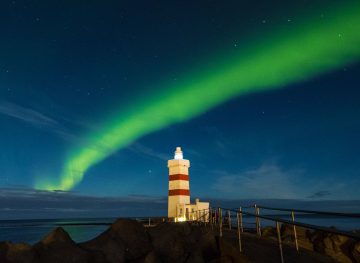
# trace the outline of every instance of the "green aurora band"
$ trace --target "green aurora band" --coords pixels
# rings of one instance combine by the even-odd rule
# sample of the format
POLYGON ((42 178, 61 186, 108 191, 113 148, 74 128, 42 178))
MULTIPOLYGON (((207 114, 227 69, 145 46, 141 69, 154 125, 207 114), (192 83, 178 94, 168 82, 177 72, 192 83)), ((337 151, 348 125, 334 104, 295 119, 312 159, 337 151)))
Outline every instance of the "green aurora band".
POLYGON ((309 20, 290 32, 281 32, 255 41, 245 50, 232 56, 213 63, 199 71, 188 74, 184 81, 159 86, 151 96, 140 100, 129 109, 122 112, 103 124, 102 132, 95 132, 86 136, 87 145, 74 150, 65 163, 62 174, 57 183, 50 183, 43 180, 49 179, 41 178, 35 184, 36 188, 51 190, 67 190, 71 189, 81 182, 89 168, 95 165, 120 149, 125 147, 145 135, 164 128, 170 125, 186 121, 203 113, 235 97, 253 92, 267 91, 283 87, 290 84, 307 80, 315 76, 344 66, 355 61, 360 58, 360 2, 341 6, 334 9, 326 14, 326 19, 309 20))

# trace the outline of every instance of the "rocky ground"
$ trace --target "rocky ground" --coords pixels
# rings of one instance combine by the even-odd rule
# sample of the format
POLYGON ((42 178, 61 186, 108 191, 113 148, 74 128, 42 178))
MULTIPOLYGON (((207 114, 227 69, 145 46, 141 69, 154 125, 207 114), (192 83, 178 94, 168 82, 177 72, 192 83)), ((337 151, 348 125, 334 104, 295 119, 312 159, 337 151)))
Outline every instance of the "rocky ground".
MULTIPOLYGON (((314 231, 304 228, 298 227, 296 228, 298 239, 299 247, 309 251, 313 251, 322 254, 327 255, 338 262, 345 263, 360 262, 360 241, 356 241, 350 238, 338 235, 326 233, 319 231, 314 231)), ((294 233, 293 226, 283 225, 281 229, 281 234, 283 243, 290 245, 294 245, 294 233)), ((262 230, 263 237, 268 238, 273 240, 277 239, 276 236, 276 232, 274 228, 269 227, 262 230)))
MULTIPOLYGON (((217 237, 218 229, 185 223, 178 224, 170 223, 161 223, 154 227, 145 228, 142 224, 132 220, 118 220, 107 230, 94 239, 84 243, 75 243, 61 227, 57 228, 33 246, 21 243, 14 244, 7 241, 0 243, 0 262, 43 263, 73 262, 86 263, 153 262, 242 262, 280 262, 278 244, 274 237, 274 232, 272 228, 265 229, 261 238, 247 232, 242 235, 243 247, 243 253, 239 254, 237 235, 236 231, 225 230, 222 238, 217 237)), ((282 230, 284 242, 284 254, 285 262, 337 262, 332 254, 328 252, 332 245, 336 255, 338 245, 342 250, 342 245, 348 241, 329 236, 322 238, 318 237, 316 242, 307 240, 308 236, 306 231, 299 230, 299 236, 305 235, 305 240, 300 246, 304 247, 297 253, 292 244, 292 232, 284 226, 282 230)), ((353 243, 353 254, 349 259, 359 263, 359 243, 353 243)))

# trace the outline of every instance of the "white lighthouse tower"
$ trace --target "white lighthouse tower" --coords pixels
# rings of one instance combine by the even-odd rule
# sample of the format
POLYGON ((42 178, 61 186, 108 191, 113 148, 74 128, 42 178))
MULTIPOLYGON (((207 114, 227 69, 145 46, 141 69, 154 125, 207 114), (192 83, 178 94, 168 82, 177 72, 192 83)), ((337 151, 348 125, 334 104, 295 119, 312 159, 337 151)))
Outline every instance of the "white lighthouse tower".
POLYGON ((177 222, 181 221, 192 220, 201 220, 207 222, 209 221, 209 202, 201 202, 197 197, 194 204, 190 204, 189 172, 190 161, 183 158, 183 154, 180 147, 176 147, 174 159, 168 160, 169 176, 168 206, 168 218, 177 222))
POLYGON ((184 205, 190 204, 189 174, 188 170, 190 166, 190 161, 183 158, 181 147, 176 147, 174 159, 168 160, 169 176, 168 206, 168 218, 175 218, 185 217, 185 211, 181 211, 183 209, 178 207, 184 207, 184 205))

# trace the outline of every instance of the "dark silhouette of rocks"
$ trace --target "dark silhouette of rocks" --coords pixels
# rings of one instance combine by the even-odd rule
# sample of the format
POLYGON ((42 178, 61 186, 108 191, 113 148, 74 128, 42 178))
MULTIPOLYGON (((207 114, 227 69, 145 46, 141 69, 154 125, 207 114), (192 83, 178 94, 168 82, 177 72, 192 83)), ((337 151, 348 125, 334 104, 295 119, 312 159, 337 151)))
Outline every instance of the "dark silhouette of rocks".
POLYGON ((356 243, 350 238, 338 235, 330 234, 319 233, 315 233, 314 244, 314 250, 325 254, 335 259, 339 262, 346 263, 357 262, 352 257, 351 253, 356 243))
MULTIPOLYGON (((332 258, 338 262, 343 263, 350 263, 354 262, 359 263, 360 261, 360 242, 344 236, 306 229, 301 227, 296 227, 297 234, 299 247, 312 251, 327 255, 332 258)), ((294 244, 294 233, 293 226, 287 225, 282 225, 281 232, 282 242, 289 244, 294 244)), ((276 240, 277 238, 275 229, 271 227, 267 227, 262 232, 263 236, 276 240)))
POLYGON ((35 253, 30 245, 24 243, 20 243, 14 244, 12 242, 6 241, 0 243, 0 262, 16 262, 29 263, 38 262, 40 261, 36 261, 36 257, 35 253))
MULTIPOLYGON (((78 244, 72 240, 66 231, 60 227, 55 229, 33 246, 22 243, 13 244, 7 241, 0 243, 0 263, 64 263, 71 262, 88 263, 143 262, 147 263, 164 262, 178 263, 189 262, 220 262, 279 262, 279 254, 276 237, 276 231, 272 228, 263 228, 261 239, 253 234, 243 233, 244 253, 240 253, 236 231, 224 230, 224 236, 220 239, 217 234, 217 230, 213 230, 208 226, 193 225, 188 223, 160 223, 154 227, 145 228, 142 224, 132 220, 125 220, 121 219, 112 224, 110 228, 92 240, 78 244)), ((293 227, 284 225, 281 230, 281 234, 284 245, 285 262, 360 262, 360 243, 340 236, 310 231, 306 229, 297 228, 299 244, 302 249, 299 254, 295 250, 293 244, 293 227)))
POLYGON ((205 262, 218 257, 220 255, 215 237, 209 229, 194 227, 189 224, 179 224, 163 223, 154 228, 149 228, 149 234, 156 254, 165 262, 205 262))
POLYGON ((355 260, 355 262, 360 262, 360 242, 359 242, 355 244, 354 247, 353 252, 352 250, 352 255, 355 260))
POLYGON ((46 236, 39 242, 34 245, 33 248, 37 256, 38 262, 51 262, 55 263, 59 262, 63 262, 76 263, 74 262, 84 263, 88 262, 88 254, 75 243, 64 229, 59 226, 46 236))
POLYGON ((136 221, 132 220, 117 220, 109 229, 94 239, 79 245, 87 251, 99 252, 103 254, 107 262, 122 262, 138 260, 148 258, 147 260, 154 257, 153 255, 149 255, 153 249, 149 236, 142 225, 136 221))

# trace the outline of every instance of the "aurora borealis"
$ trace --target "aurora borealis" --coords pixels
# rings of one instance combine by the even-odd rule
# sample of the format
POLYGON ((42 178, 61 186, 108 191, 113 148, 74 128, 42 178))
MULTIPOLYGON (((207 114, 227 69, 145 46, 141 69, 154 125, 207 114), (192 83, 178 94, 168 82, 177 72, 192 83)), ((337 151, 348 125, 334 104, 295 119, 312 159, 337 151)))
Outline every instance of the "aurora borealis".
POLYGON ((65 162, 63 172, 58 183, 53 184, 45 183, 47 179, 41 178, 36 184, 36 188, 51 190, 69 190, 82 181, 88 169, 100 162, 116 151, 127 146, 142 136, 176 123, 187 121, 232 98, 252 92, 259 92, 282 87, 295 82, 306 80, 324 72, 335 69, 356 61, 360 56, 360 35, 357 30, 360 26, 360 6, 356 3, 345 7, 341 6, 334 8, 330 14, 331 19, 323 23, 314 24, 312 20, 306 21, 294 32, 283 32, 249 42, 249 47, 245 50, 212 64, 209 68, 205 67, 202 71, 192 73, 176 85, 172 84, 167 85, 148 97, 140 99, 131 110, 123 112, 108 122, 103 124, 103 129, 99 132, 87 136, 88 144, 80 148, 72 149, 69 157, 65 162))
POLYGON ((136 215, 160 215, 167 195, 168 179, 167 160, 172 157, 175 146, 182 146, 184 157, 190 160, 191 199, 226 200, 235 205, 241 199, 284 200, 300 200, 301 204, 330 200, 349 202, 359 200, 360 170, 360 100, 360 8, 359 1, 349 0, 341 1, 308 0, 242 1, 126 1, 109 0, 99 1, 31 1, 17 0, 0 2, 0 177, 0 218, 34 218, 40 213, 41 217, 94 216, 104 207, 106 216, 128 216, 137 207, 136 215))

